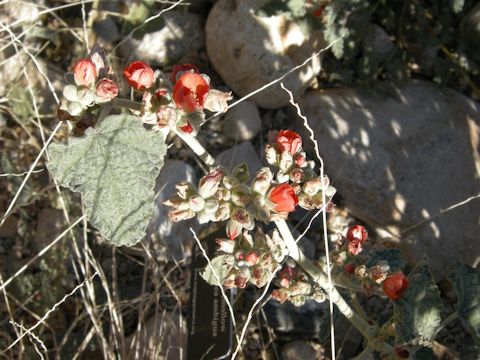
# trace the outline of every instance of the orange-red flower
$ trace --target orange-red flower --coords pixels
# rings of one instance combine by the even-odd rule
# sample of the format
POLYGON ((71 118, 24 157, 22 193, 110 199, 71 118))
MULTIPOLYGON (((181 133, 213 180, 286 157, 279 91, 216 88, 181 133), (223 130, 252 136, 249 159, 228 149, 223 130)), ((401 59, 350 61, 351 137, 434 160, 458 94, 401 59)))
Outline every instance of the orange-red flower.
POLYGON ((141 61, 134 61, 127 66, 123 71, 123 75, 128 82, 130 86, 137 90, 144 90, 150 88, 154 83, 154 72, 152 68, 147 64, 141 61))
POLYGON ((73 70, 75 83, 80 86, 89 86, 93 84, 96 80, 97 76, 97 72, 94 64, 91 60, 87 59, 79 59, 74 65, 73 70))
POLYGON ((368 237, 368 233, 364 227, 360 225, 354 225, 348 229, 346 236, 349 241, 359 240, 362 243, 366 241, 368 237))
POLYGON ((170 78, 172 84, 175 84, 180 76, 185 72, 195 73, 199 74, 199 70, 195 65, 191 64, 184 64, 180 65, 174 65, 171 76, 171 80, 170 78))
POLYGON ((302 140, 299 134, 293 131, 289 130, 282 130, 278 133, 276 141, 277 149, 282 152, 287 150, 290 154, 295 155, 301 149, 302 145, 302 140))
POLYGON ((270 201, 275 204, 274 210, 278 212, 290 212, 294 211, 298 203, 298 199, 293 188, 289 184, 285 183, 275 186, 270 193, 269 198, 270 201))
POLYGON ((397 272, 392 274, 385 279, 383 283, 383 288, 385 293, 390 299, 395 300, 400 299, 409 286, 409 282, 407 277, 401 272, 397 272))
POLYGON ((209 91, 209 86, 206 80, 199 74, 187 72, 180 76, 173 89, 173 98, 177 107, 187 112, 193 112, 197 110, 201 110, 203 107, 209 91))

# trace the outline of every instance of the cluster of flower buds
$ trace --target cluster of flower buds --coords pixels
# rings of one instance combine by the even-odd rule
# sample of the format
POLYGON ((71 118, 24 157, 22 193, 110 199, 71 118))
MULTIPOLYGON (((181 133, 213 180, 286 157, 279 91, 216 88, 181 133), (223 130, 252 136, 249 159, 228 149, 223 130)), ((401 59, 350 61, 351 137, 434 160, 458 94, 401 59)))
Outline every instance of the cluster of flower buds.
POLYGON ((306 154, 302 148, 302 138, 295 132, 288 130, 283 130, 279 132, 273 132, 269 134, 272 144, 267 145, 265 151, 267 163, 278 169, 275 180, 279 183, 288 183, 293 189, 297 197, 299 206, 307 210, 318 209, 324 207, 322 191, 325 191, 325 198, 328 199, 332 197, 336 191, 331 185, 327 176, 321 177, 316 174, 314 162, 306 159, 306 154))
POLYGON ((154 125, 157 129, 175 127, 182 132, 196 135, 201 125, 205 120, 204 108, 213 112, 220 111, 226 111, 228 101, 232 98, 230 94, 209 88, 210 80, 208 76, 200 73, 197 67, 191 64, 175 65, 170 78, 168 80, 160 70, 155 71, 147 64, 141 61, 134 61, 127 66, 122 74, 132 88, 142 93, 142 109, 134 113, 142 118, 145 123, 154 125))
MULTIPOLYGON (((197 216, 199 223, 205 223, 211 220, 215 222, 229 220, 226 227, 227 236, 232 240, 240 235, 243 229, 252 230, 256 221, 268 222, 287 218, 289 213, 295 211, 297 205, 302 205, 299 201, 297 194, 299 191, 304 198, 312 194, 312 201, 319 201, 315 207, 321 207, 322 200, 318 198, 318 191, 321 191, 322 185, 318 181, 319 177, 311 177, 304 184, 286 182, 280 183, 274 181, 274 173, 267 167, 261 168, 256 174, 250 186, 245 183, 251 177, 246 164, 240 164, 229 175, 225 169, 219 168, 212 169, 209 174, 201 178, 198 187, 185 183, 178 184, 177 191, 165 204, 174 208, 169 214, 173 221, 185 220, 197 216)), ((301 149, 301 140, 298 135, 299 145, 301 149)), ((329 186, 330 191, 334 192, 333 188, 329 186)))
POLYGON ((227 271, 223 285, 227 288, 245 288, 248 283, 251 283, 258 287, 262 287, 266 285, 275 270, 284 259, 287 253, 287 250, 277 230, 274 230, 270 236, 259 229, 255 233, 255 239, 245 230, 236 240, 226 239, 217 239, 218 249, 219 253, 229 255, 225 258, 228 266, 227 271))
POLYGON ((63 98, 60 105, 60 118, 65 119, 72 120, 82 115, 87 109, 92 108, 96 105, 108 102, 118 95, 119 88, 107 64, 106 58, 103 52, 99 49, 95 48, 88 57, 78 60, 73 67, 73 73, 67 73, 66 78, 69 83, 63 90, 63 98))
MULTIPOLYGON (((254 176, 250 186, 246 183, 250 177, 250 173, 246 164, 241 164, 228 173, 225 169, 218 167, 210 170, 208 174, 201 178, 197 187, 187 183, 181 183, 177 185, 177 193, 164 203, 174 208, 168 213, 173 222, 192 218, 196 216, 200 223, 211 221, 217 222, 227 220, 226 233, 232 247, 237 238, 244 234, 242 238, 249 237, 244 233, 255 228, 256 221, 266 223, 284 219, 299 206, 309 210, 315 208, 324 208, 323 197, 329 200, 335 192, 334 188, 328 184, 328 177, 321 178, 314 172, 314 162, 306 160, 305 154, 302 150, 302 139, 298 134, 292 131, 284 130, 276 134, 275 145, 266 145, 267 160, 272 167, 262 167, 254 176), (274 153, 274 158, 270 155, 274 153)), ((231 278, 229 284, 237 282, 238 287, 239 278, 251 279, 249 276, 241 276, 235 273, 235 278, 231 278)), ((309 291, 292 296, 302 295, 297 300, 309 297, 309 291)), ((288 292, 303 286, 301 282, 290 290, 282 290, 288 292)), ((265 262, 269 264, 267 256, 265 262)))
POLYGON ((320 303, 326 300, 327 296, 325 292, 315 282, 311 282, 309 277, 292 261, 287 260, 287 261, 279 272, 274 282, 279 288, 272 291, 272 298, 282 303, 289 301, 293 303, 294 305, 299 306, 303 305, 306 301, 312 299, 320 303))
POLYGON ((227 171, 220 167, 211 170, 208 174, 201 178, 197 187, 185 182, 177 184, 177 193, 165 202, 165 204, 174 208, 169 214, 170 219, 175 222, 192 218, 196 216, 199 223, 215 222, 229 220, 227 224, 226 230, 228 237, 232 240, 241 235, 243 229, 249 230, 253 230, 255 223, 254 218, 251 211, 247 209, 252 198, 250 189, 245 183, 250 177, 248 168, 245 164, 241 164, 233 169, 232 173, 227 175, 227 171))
POLYGON ((366 261, 368 257, 362 258, 358 256, 363 250, 363 245, 367 242, 368 234, 364 227, 360 225, 356 225, 349 227, 346 236, 339 241, 339 248, 332 253, 333 262, 340 274, 348 277, 350 281, 354 281, 358 283, 363 291, 368 297, 379 291, 382 285, 383 291, 391 300, 398 300, 408 287, 408 278, 401 272, 391 272, 390 264, 386 261, 381 261, 376 265, 368 267, 361 263, 366 261))

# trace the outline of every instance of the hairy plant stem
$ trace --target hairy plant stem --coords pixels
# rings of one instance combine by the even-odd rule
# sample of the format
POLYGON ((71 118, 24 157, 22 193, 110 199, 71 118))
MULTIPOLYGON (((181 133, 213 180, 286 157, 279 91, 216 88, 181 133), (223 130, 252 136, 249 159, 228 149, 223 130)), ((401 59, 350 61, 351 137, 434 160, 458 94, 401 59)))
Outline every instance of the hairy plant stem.
POLYGON ((143 106, 143 104, 138 102, 132 101, 128 99, 120 98, 114 98, 112 101, 112 105, 113 107, 122 108, 126 108, 134 111, 138 111, 142 110, 143 106))

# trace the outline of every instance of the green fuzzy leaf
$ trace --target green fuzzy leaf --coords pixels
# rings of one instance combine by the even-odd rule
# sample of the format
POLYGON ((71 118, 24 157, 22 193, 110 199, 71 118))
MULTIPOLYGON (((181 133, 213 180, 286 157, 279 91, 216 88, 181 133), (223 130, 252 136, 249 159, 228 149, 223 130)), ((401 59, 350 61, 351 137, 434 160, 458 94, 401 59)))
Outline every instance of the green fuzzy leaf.
POLYGON ((441 318, 442 304, 439 290, 429 272, 426 260, 420 262, 413 272, 409 276, 409 287, 401 298, 394 303, 395 312, 394 317, 399 342, 409 342, 413 340, 420 344, 427 344, 433 340, 440 328, 441 318))
POLYGON ((455 270, 449 276, 454 286, 457 296, 456 310, 466 330, 474 337, 477 342, 480 342, 480 272, 477 270, 465 264, 458 263, 455 270))
POLYGON ((206 265, 205 269, 201 272, 201 276, 205 281, 211 285, 218 286, 224 285, 223 284, 226 276, 229 270, 229 267, 226 260, 229 255, 219 255, 212 259, 209 264, 206 265))
POLYGON ((138 117, 127 115, 115 115, 106 117, 96 128, 88 128, 82 138, 70 138, 68 144, 53 144, 48 147, 51 159, 47 165, 48 169, 60 184, 82 194, 86 207, 86 213, 90 221, 107 240, 118 246, 132 246, 143 238, 153 210, 155 180, 162 166, 166 150, 165 138, 162 134, 147 131, 138 117))

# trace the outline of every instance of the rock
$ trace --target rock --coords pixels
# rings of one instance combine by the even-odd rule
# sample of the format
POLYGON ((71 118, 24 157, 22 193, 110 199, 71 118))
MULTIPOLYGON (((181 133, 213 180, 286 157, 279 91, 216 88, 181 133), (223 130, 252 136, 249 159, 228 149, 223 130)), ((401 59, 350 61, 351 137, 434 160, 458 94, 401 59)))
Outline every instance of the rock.
POLYGON ((41 249, 48 245, 65 230, 67 226, 63 211, 55 209, 45 208, 38 213, 37 219, 36 230, 34 234, 34 240, 38 248, 41 249))
POLYGON ((363 221, 383 238, 397 242, 406 250, 411 260, 418 260, 426 255, 431 259, 430 264, 434 274, 442 278, 446 272, 446 265, 457 260, 472 264, 476 261, 480 252, 480 243, 478 239, 480 204, 478 199, 438 215, 445 209, 479 193, 480 185, 480 161, 479 146, 480 106, 457 92, 441 88, 426 82, 412 81, 394 89, 389 96, 369 93, 364 90, 346 89, 331 89, 311 92, 305 95, 300 102, 300 106, 314 130, 328 173, 352 214, 363 221))
POLYGON ((120 39, 120 33, 118 29, 117 25, 111 17, 107 17, 103 19, 98 21, 93 24, 93 28, 98 37, 104 41, 108 43, 112 43, 120 39))
MULTIPOLYGON (((303 62, 321 48, 323 44, 323 36, 313 33, 308 39, 296 24, 288 20, 283 16, 259 17, 254 14, 254 10, 260 2, 252 0, 220 0, 215 3, 209 14, 206 25, 206 46, 209 57, 215 69, 226 83, 240 96, 244 96, 280 77, 297 65, 303 62)), ((301 96, 306 90, 320 69, 320 61, 318 57, 299 71, 291 74, 283 80, 286 87, 297 97, 301 96)), ((250 98, 261 107, 276 109, 287 105, 289 100, 287 93, 281 88, 280 84, 276 84, 250 98)))
POLYGON ((0 238, 10 238, 14 237, 17 233, 18 225, 18 218, 12 215, 8 217, 7 218, 4 223, 0 226, 0 238))
POLYGON ((386 31, 381 27, 373 23, 369 25, 363 43, 365 48, 372 51, 378 61, 382 61, 388 59, 388 58, 394 49, 393 43, 386 31))
POLYGON ((188 52, 192 50, 198 50, 204 47, 204 40, 203 19, 201 15, 188 12, 178 11, 170 11, 161 16, 164 21, 164 26, 159 30, 145 34, 141 40, 130 39, 120 46, 119 51, 127 60, 141 59, 144 61, 160 64, 174 62, 188 52))
POLYGON ((168 214, 171 208, 162 203, 175 193, 175 185, 181 181, 188 181, 195 184, 196 178, 194 169, 190 166, 179 160, 166 160, 164 167, 162 168, 156 181, 155 196, 155 205, 152 219, 147 229, 147 239, 152 242, 158 260, 168 260, 172 257, 178 261, 190 255, 193 239, 189 227, 193 227, 197 226, 196 220, 185 221, 174 223, 169 219, 168 214))
POLYGON ((318 336, 322 342, 327 339, 329 335, 329 321, 328 302, 318 303, 313 300, 308 300, 303 306, 298 307, 289 302, 282 304, 275 300, 270 300, 264 307, 265 312, 269 325, 277 332, 296 336, 309 337, 318 336))
POLYGON ((223 129, 225 134, 232 139, 239 141, 245 141, 250 140, 256 136, 262 127, 262 122, 257 105, 251 101, 247 100, 240 103, 234 107, 228 110, 224 117, 223 129))
MULTIPOLYGON (((140 335, 138 339, 140 343, 138 348, 140 352, 138 358, 145 359, 163 359, 168 360, 181 359, 186 350, 186 323, 185 319, 176 313, 166 312, 159 313, 157 317, 151 316, 141 328, 140 335)), ((135 339, 136 332, 127 338, 127 343, 131 344, 135 339)), ((133 346, 132 352, 134 352, 136 346, 133 346)), ((129 358, 134 358, 133 354, 129 358)))
MULTIPOLYGON (((348 319, 342 315, 339 315, 335 321, 335 347, 338 351, 337 358, 344 359, 353 359, 358 354, 363 341, 363 337, 360 332, 356 329, 348 319)), ((330 346, 328 346, 328 350, 330 350, 330 346)), ((329 355, 332 351, 328 351, 329 355)), ((328 301, 326 303, 328 306, 328 301)), ((327 343, 330 344, 330 341, 327 343)))
MULTIPOLYGON (((299 240, 298 244, 303 253, 308 259, 312 259, 312 261, 315 257, 316 249, 315 243, 311 240, 305 236, 304 236, 299 240)), ((295 239, 301 234, 294 226, 289 223, 288 224, 289 228, 292 234, 295 239)))
POLYGON ((305 359, 314 360, 319 358, 317 355, 317 351, 307 342, 299 340, 295 340, 287 343, 283 346, 281 353, 281 360, 292 360, 305 359))
POLYGON ((261 162, 251 142, 246 141, 235 146, 222 152, 215 158, 216 162, 230 170, 236 166, 242 163, 247 163, 252 178, 254 175, 262 166, 261 162))
POLYGON ((467 40, 471 42, 472 45, 478 45, 478 41, 480 41, 480 4, 476 4, 478 5, 474 6, 461 22, 460 27, 463 35, 467 40))

